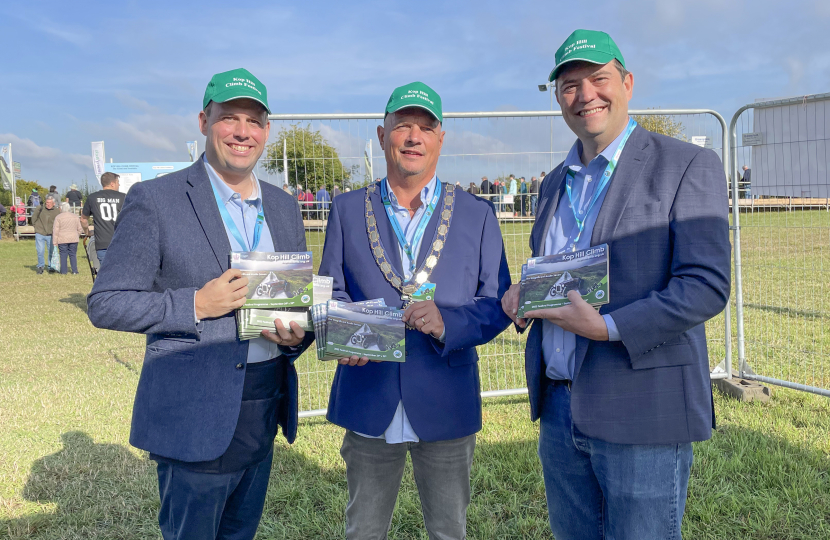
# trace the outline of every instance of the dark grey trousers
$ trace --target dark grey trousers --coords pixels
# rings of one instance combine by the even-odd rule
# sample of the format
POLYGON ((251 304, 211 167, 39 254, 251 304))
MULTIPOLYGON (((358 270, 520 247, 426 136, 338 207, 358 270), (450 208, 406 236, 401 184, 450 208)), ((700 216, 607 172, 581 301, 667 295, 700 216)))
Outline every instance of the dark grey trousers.
POLYGON ((466 512, 470 502, 470 474, 475 444, 475 435, 447 441, 389 444, 383 439, 366 438, 347 430, 341 449, 341 455, 346 463, 349 500, 346 510, 346 538, 357 540, 386 540, 405 466, 407 452, 411 455, 414 475, 420 498, 424 520, 430 540, 462 540, 466 538, 466 512))

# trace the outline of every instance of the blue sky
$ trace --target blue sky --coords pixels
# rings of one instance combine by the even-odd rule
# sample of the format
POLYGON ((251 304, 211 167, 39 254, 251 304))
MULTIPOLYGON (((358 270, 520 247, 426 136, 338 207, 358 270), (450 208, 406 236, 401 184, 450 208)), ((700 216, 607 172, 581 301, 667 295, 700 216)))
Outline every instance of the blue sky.
POLYGON ((381 112, 393 87, 415 80, 425 81, 442 95, 445 111, 549 109, 549 96, 536 90, 552 67, 555 50, 575 27, 607 30, 620 47, 636 80, 632 108, 713 108, 729 119, 738 107, 759 98, 785 97, 830 91, 830 1, 798 1, 676 0, 578 3, 549 1, 477 2, 262 2, 250 9, 228 9, 227 2, 147 2, 6 2, 0 38, 4 69, 0 89, 0 143, 13 142, 15 160, 22 163, 23 177, 63 187, 86 176, 92 180, 90 141, 105 140, 107 157, 119 161, 187 161, 185 141, 196 139, 204 147, 196 120, 207 80, 216 72, 245 66, 266 84, 273 112, 381 112))

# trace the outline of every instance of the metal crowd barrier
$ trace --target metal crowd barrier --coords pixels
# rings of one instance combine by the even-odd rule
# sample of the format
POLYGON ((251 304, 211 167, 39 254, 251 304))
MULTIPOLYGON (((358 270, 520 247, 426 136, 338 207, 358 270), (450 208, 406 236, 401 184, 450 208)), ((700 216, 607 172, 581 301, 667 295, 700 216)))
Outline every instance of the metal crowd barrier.
POLYGON ((739 109, 732 118, 730 126, 732 178, 747 177, 742 167, 747 166, 751 173, 747 183, 752 198, 740 197, 734 185, 732 202, 735 233, 735 258, 738 366, 741 377, 818 394, 830 397, 830 213, 827 206, 830 193, 830 96, 824 94, 749 104, 739 109))
MULTIPOLYGON (((488 112, 445 113, 443 127, 446 132, 437 174, 443 182, 459 183, 465 190, 472 182, 479 186, 483 175, 491 182, 504 181, 512 174, 528 181, 547 172, 564 159, 575 138, 562 119, 559 111, 488 112)), ((291 114, 271 115, 272 134, 285 134, 285 157, 264 156, 257 166, 257 176, 276 185, 288 184, 315 193, 321 181, 333 179, 340 189, 357 189, 369 181, 385 176, 385 159, 376 139, 376 126, 382 123, 383 114, 291 114), (316 147, 320 140, 326 141, 330 149, 316 147), (335 176, 348 172, 348 179, 335 176)), ((509 328, 493 341, 479 348, 482 397, 525 394, 524 355, 525 336, 509 328)), ((728 144, 725 120, 713 110, 632 110, 631 115, 666 117, 679 126, 681 138, 701 137, 722 157, 728 144)), ((321 362, 310 351, 295 363, 300 377, 300 417, 324 415, 335 365, 321 362)), ((502 235, 513 280, 518 282, 521 265, 530 254, 528 242, 534 216, 513 215, 517 199, 510 210, 503 195, 488 195, 498 209, 502 235)), ((728 305, 725 312, 707 324, 713 378, 731 378, 731 309, 728 305)), ((321 254, 325 233, 325 219, 306 221, 307 248, 321 254)), ((725 161, 724 169, 728 175, 729 167, 725 161)))

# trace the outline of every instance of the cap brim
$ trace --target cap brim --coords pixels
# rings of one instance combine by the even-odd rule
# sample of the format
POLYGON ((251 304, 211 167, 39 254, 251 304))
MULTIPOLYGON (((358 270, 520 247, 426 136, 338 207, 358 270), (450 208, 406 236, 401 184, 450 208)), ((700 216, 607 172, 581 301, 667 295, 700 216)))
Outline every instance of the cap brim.
POLYGON ((571 62, 577 61, 581 61, 590 63, 598 65, 603 65, 615 59, 615 56, 611 54, 608 54, 608 59, 604 61, 598 61, 594 59, 584 58, 583 57, 577 58, 570 58, 554 67, 549 76, 549 82, 553 82, 556 78, 563 67, 567 64, 571 62))
POLYGON ((385 111, 388 113, 393 113, 403 109, 410 108, 420 108, 428 112, 435 118, 440 122, 442 122, 442 118, 440 118, 431 110, 427 107, 416 103, 406 103, 401 106, 385 111))
POLYGON ((267 112, 271 114, 270 108, 268 106, 261 98, 250 95, 237 95, 235 94, 225 98, 220 94, 215 96, 210 100, 219 103, 223 103, 240 99, 249 99, 257 102, 264 106, 267 112))

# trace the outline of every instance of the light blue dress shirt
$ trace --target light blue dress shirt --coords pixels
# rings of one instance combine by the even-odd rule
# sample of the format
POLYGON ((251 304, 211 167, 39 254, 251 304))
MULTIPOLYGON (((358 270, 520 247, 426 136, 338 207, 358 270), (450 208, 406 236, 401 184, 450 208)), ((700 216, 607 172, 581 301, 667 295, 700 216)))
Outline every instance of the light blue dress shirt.
MULTIPOLYGON (((421 219, 424 214, 437 185, 437 176, 433 176, 429 183, 424 187, 421 193, 421 206, 416 210, 414 215, 410 218, 409 211, 399 203, 387 180, 385 179, 387 191, 393 212, 399 223, 406 239, 411 243, 414 238, 414 234, 421 219)), ((392 421, 382 436, 374 437, 355 432, 359 435, 369 438, 384 438, 388 444, 395 444, 407 442, 418 442, 419 438, 413 429, 406 415, 403 402, 400 401, 395 412, 392 421)), ((402 269, 407 281, 412 275, 410 268, 411 261, 396 239, 394 243, 398 244, 402 269)), ((411 247, 412 255, 417 259, 423 237, 411 247)))
MULTIPOLYGON (((625 128, 612 143, 589 163, 587 167, 583 165, 581 160, 582 144, 578 139, 570 150, 563 164, 576 174, 572 181, 572 195, 581 217, 587 209, 608 163, 619 146, 625 132, 625 128)), ((575 363, 576 335, 563 329, 547 320, 543 320, 542 352, 546 367, 546 377, 556 380, 573 380, 575 363)), ((564 192, 554 214, 546 236, 543 255, 548 255, 571 251, 579 231, 567 193, 564 192)), ((614 179, 615 173, 605 187, 597 200, 585 218, 584 230, 576 244, 576 249, 581 250, 591 247, 591 237, 594 226, 609 186, 614 179)), ((621 337, 611 315, 603 315, 611 341, 619 341, 621 337)))
MULTIPOLYGON (((262 207, 261 186, 254 172, 251 173, 254 185, 252 193, 248 199, 244 200, 221 179, 211 165, 204 158, 204 164, 211 182, 216 189, 228 212, 240 232, 249 244, 253 243, 254 231, 258 214, 262 207)), ((247 363, 253 363, 262 362, 280 356, 278 345, 260 337, 248 340, 248 346, 247 363)), ((267 222, 264 221, 257 251, 264 252, 274 252, 273 242, 267 222)), ((249 251, 249 246, 240 246, 235 238, 223 221, 232 251, 249 251)))

